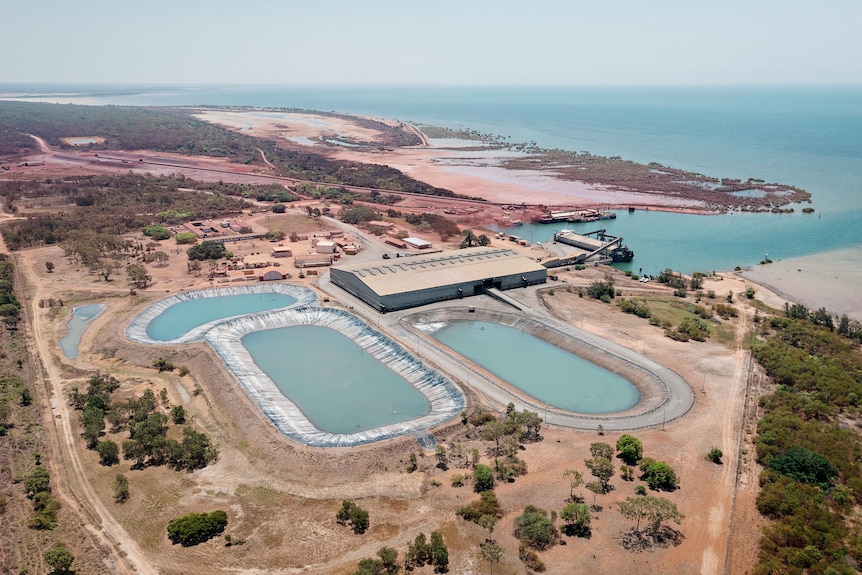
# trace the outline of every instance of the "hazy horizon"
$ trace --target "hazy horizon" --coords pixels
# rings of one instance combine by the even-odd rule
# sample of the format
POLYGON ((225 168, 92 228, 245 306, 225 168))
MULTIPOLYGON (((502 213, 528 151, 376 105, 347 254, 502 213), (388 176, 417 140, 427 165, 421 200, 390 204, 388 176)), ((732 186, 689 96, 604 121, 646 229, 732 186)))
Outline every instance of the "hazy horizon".
POLYGON ((541 0, 529 5, 511 0, 440 1, 432 4, 407 4, 393 0, 302 2, 294 0, 251 0, 241 6, 227 0, 176 2, 156 0, 135 7, 107 0, 74 3, 58 0, 45 0, 36 8, 6 12, 0 47, 9 57, 0 73, 0 84, 208 85, 537 86, 604 86, 831 85, 862 84, 862 37, 855 28, 862 19, 862 3, 826 0, 816 5, 800 0, 728 1, 716 6, 677 0, 646 3, 629 0, 606 3, 541 0))

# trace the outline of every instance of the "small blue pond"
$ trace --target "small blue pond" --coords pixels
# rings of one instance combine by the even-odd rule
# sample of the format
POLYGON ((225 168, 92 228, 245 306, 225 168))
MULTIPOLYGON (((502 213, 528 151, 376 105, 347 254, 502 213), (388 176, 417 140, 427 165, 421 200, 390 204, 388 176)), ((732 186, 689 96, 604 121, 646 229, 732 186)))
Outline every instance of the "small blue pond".
POLYGON ((89 305, 79 306, 73 309, 72 317, 68 323, 69 330, 68 334, 59 340, 59 345, 66 358, 74 358, 78 356, 78 347, 81 337, 89 322, 97 316, 104 310, 106 306, 102 304, 91 304, 89 305))
POLYGON ((241 342, 256 363, 270 378, 282 393, 294 403, 317 429, 334 434, 350 434, 416 419, 430 413, 430 403, 425 396, 402 377, 384 365, 339 331, 328 327, 305 325, 253 332, 242 337, 241 342))
POLYGON ((530 396, 551 406, 577 413, 594 414, 607 414, 629 409, 639 401, 640 395, 637 389, 630 381, 595 364, 514 327, 489 322, 460 320, 451 322, 433 334, 436 339, 530 396))
POLYGON ((168 307, 146 325, 146 333, 152 340, 165 342, 177 339, 197 327, 215 320, 287 307, 296 303, 296 298, 277 292, 254 293, 208 297, 184 300, 168 307))

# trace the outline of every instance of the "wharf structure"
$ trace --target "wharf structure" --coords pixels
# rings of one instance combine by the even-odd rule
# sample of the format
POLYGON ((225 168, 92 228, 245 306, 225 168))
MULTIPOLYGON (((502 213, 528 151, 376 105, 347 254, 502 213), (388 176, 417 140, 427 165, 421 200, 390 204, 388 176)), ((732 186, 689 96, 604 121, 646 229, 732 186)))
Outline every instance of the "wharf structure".
POLYGON ((577 248, 577 252, 565 256, 548 258, 542 262, 543 266, 550 268, 590 262, 627 262, 632 260, 634 256, 633 251, 623 244, 623 237, 609 234, 603 228, 586 234, 579 234, 569 230, 562 230, 554 234, 553 241, 577 248))
POLYGON ((547 268, 531 259, 505 248, 476 247, 407 258, 391 259, 333 266, 329 275, 332 283, 358 298, 381 313, 425 305, 436 302, 461 298, 490 292, 544 283, 547 279, 547 268))
POLYGON ((535 218, 533 223, 556 223, 563 222, 578 223, 612 219, 617 217, 615 212, 607 210, 602 211, 589 209, 584 210, 564 211, 549 211, 535 218))

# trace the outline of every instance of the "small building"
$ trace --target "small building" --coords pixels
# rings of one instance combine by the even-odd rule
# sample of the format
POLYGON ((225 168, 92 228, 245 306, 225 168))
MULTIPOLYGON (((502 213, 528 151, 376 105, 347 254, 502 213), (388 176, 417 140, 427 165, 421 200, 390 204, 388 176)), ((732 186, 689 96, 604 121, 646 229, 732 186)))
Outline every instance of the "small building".
POLYGON ((390 229, 396 225, 392 222, 376 220, 366 222, 366 225, 370 227, 377 227, 385 229, 390 229))
POLYGON ((259 271, 258 276, 259 281, 279 281, 285 279, 285 273, 274 267, 268 267, 270 268, 265 268, 259 271))
POLYGON ((316 252, 320 254, 332 254, 336 252, 336 246, 335 242, 326 240, 322 240, 317 242, 315 248, 316 252))
POLYGON ((271 257, 276 258, 281 258, 292 257, 292 250, 289 248, 280 246, 272 248, 271 253, 271 257))
POLYGON ((432 247, 432 243, 427 241, 420 238, 413 237, 409 237, 404 239, 404 241, 407 245, 416 249, 428 249, 432 247))
POLYGON ((385 243, 391 245, 400 249, 406 249, 407 245, 404 241, 397 238, 392 237, 388 237, 385 239, 385 243))
POLYGON ((308 255, 297 255, 294 261, 295 268, 320 267, 332 265, 332 254, 312 254, 308 255))

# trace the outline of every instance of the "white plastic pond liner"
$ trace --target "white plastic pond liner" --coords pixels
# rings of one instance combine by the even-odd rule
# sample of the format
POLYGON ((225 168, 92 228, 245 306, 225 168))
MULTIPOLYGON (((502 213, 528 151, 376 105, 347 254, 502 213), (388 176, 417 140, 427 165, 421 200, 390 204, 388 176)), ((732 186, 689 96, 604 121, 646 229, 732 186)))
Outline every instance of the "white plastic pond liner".
POLYGON ((225 321, 207 332, 206 339, 239 381, 249 396, 282 433, 305 444, 316 446, 352 446, 415 433, 445 422, 459 414, 465 406, 464 396, 460 389, 438 372, 427 367, 398 344, 346 311, 313 307, 304 307, 255 314, 225 321), (310 422, 294 403, 284 396, 271 379, 255 364, 247 350, 241 345, 241 338, 248 333, 264 330, 303 325, 324 327, 336 330, 352 340, 367 353, 397 373, 424 395, 430 403, 430 412, 423 417, 352 434, 334 434, 319 430, 310 422))
POLYGON ((206 340, 211 345, 249 397, 283 434, 297 441, 314 446, 327 447, 359 445, 405 435, 421 433, 458 415, 465 408, 465 399, 462 391, 442 374, 426 366, 397 343, 346 311, 309 306, 317 301, 315 294, 306 288, 289 284, 269 284, 216 288, 180 293, 156 302, 133 319, 124 331, 125 337, 136 342, 150 344, 174 344, 206 340), (290 399, 285 396, 267 374, 261 370, 241 343, 242 336, 257 331, 304 325, 327 327, 338 331, 355 342, 367 353, 397 373, 424 395, 430 403, 430 410, 424 417, 351 434, 332 434, 316 428, 290 399), (198 298, 274 292, 288 295, 298 300, 294 305, 276 310, 220 319, 199 326, 178 339, 167 341, 151 340, 146 331, 148 323, 169 307, 183 301, 198 298))
POLYGON ((291 284, 255 284, 243 286, 213 288, 179 293, 165 298, 154 303, 130 321, 124 332, 126 338, 140 343, 159 344, 168 344, 185 343, 203 340, 205 334, 208 330, 229 318, 222 318, 200 325, 178 338, 169 341, 155 340, 151 339, 147 333, 147 328, 150 322, 170 307, 189 300, 216 297, 262 293, 278 293, 292 297, 298 301, 288 307, 298 307, 316 303, 317 297, 314 292, 304 287, 291 284))

